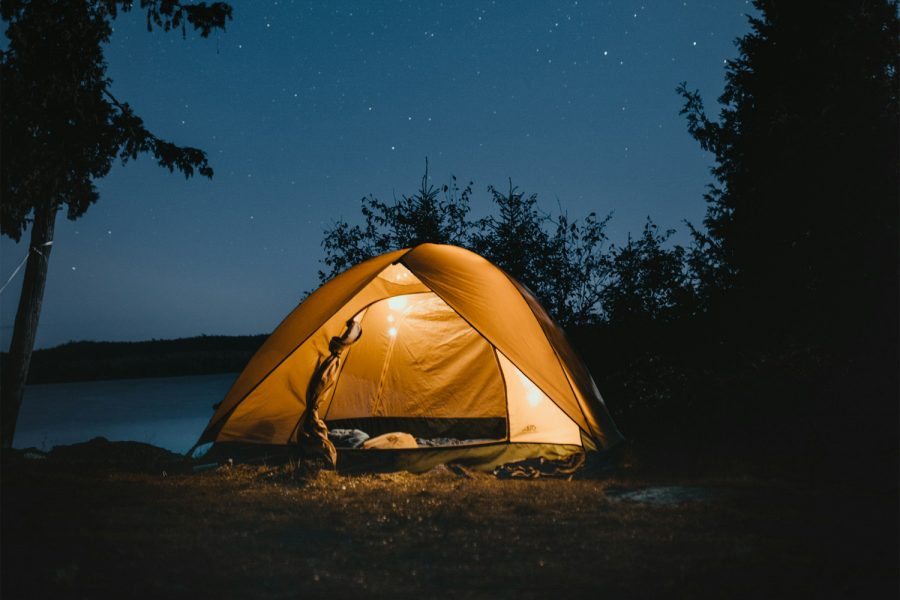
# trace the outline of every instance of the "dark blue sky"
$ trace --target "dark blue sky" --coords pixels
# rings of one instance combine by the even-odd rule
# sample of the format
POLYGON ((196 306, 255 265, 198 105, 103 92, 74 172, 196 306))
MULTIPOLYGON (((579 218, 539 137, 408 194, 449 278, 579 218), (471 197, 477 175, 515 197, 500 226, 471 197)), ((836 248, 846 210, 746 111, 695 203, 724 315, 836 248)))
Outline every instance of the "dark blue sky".
MULTIPOLYGON (((132 340, 211 334, 268 333, 317 281, 323 228, 336 218, 356 219, 360 198, 370 193, 385 199, 414 191, 428 155, 435 185, 454 175, 475 183, 474 213, 488 211, 486 185, 504 186, 509 176, 525 193, 537 192, 542 208, 555 211, 558 200, 571 217, 614 211, 608 233, 614 242, 641 228, 646 216, 683 232, 682 219, 701 221, 711 160, 688 135, 674 88, 683 79, 704 92, 711 109, 723 86, 724 62, 737 56, 733 41, 748 30, 746 0, 575 2, 286 2, 275 2, 234 2, 234 22, 210 39, 147 31, 140 10, 119 19, 107 55, 114 94, 130 103, 158 136, 206 150, 217 175, 212 181, 171 175, 146 158, 114 170, 99 185, 102 199, 78 222, 59 218, 37 343, 38 348, 79 339, 132 340)), ((22 274, 2 294, 3 348, 8 345, 22 274)), ((2 239, 3 281, 25 255, 25 247, 2 239)))

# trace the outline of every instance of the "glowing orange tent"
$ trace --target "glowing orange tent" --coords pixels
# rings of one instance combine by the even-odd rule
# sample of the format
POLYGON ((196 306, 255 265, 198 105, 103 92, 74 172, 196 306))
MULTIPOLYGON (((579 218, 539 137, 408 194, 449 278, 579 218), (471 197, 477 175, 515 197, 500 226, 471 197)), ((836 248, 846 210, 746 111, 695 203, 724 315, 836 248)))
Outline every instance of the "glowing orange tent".
POLYGON ((361 339, 347 350, 333 385, 319 403, 319 413, 330 428, 358 428, 373 436, 388 432, 407 432, 424 439, 456 438, 461 445, 404 450, 397 466, 418 470, 452 460, 483 468, 531 457, 563 458, 577 452, 607 450, 622 440, 590 375, 560 329, 526 287, 479 255, 455 246, 426 244, 381 255, 351 268, 320 287, 287 316, 247 365, 209 422, 198 443, 286 445, 296 442, 297 428, 306 408, 306 392, 317 366, 329 355, 329 340, 341 334, 350 319, 362 326, 361 339))

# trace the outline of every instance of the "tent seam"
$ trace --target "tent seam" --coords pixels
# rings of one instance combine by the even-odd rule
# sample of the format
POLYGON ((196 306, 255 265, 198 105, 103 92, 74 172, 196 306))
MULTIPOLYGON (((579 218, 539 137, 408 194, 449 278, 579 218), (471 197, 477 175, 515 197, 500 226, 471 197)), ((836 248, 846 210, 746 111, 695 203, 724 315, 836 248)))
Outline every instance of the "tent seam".
MULTIPOLYGON (((423 284, 432 289, 432 292, 444 301, 458 315, 484 339, 494 348, 497 349, 497 346, 481 332, 479 328, 475 327, 470 321, 460 314, 456 308, 442 296, 427 284, 423 280, 423 284)), ((581 413, 585 420, 588 429, 586 430, 577 423, 575 423, 579 429, 594 438, 594 434, 590 429, 590 425, 581 405, 578 401, 578 397, 573 388, 566 372, 563 367, 562 371, 570 390, 572 392, 581 413)), ((526 299, 522 296, 523 300, 537 323, 547 342, 554 354, 558 363, 560 363, 560 359, 555 349, 549 339, 547 339, 546 333, 529 305, 526 299)), ((571 419, 572 417, 567 414, 553 399, 551 395, 549 394, 539 385, 536 382, 532 381, 533 384, 565 414, 571 419)), ((517 293, 521 296, 521 293, 510 276, 501 268, 488 261, 486 262, 500 271, 513 285, 517 293)), ((404 266, 408 268, 415 275, 422 281, 421 275, 415 272, 416 271, 404 262, 404 266)), ((507 357, 510 362, 518 368, 517 364, 507 357)), ((402 256, 405 257, 406 253, 402 256)))
MULTIPOLYGON (((499 350, 492 343, 491 345, 495 361, 503 384, 504 390, 506 421, 506 441, 511 442, 511 431, 509 409, 509 390, 503 370, 499 360, 499 350)), ((483 336, 481 337, 487 341, 487 339, 483 336)))
MULTIPOLYGON (((510 282, 516 290, 519 295, 525 302, 528 309, 537 323, 554 354, 561 369, 571 392, 572 392, 581 413, 587 426, 587 431, 578 426, 593 439, 600 440, 592 430, 590 421, 587 417, 577 392, 576 392, 568 373, 558 352, 549 338, 546 331, 526 298, 517 284, 518 282, 503 269, 497 266, 497 268, 510 282)), ((562 408, 548 394, 548 398, 562 410, 562 408)))

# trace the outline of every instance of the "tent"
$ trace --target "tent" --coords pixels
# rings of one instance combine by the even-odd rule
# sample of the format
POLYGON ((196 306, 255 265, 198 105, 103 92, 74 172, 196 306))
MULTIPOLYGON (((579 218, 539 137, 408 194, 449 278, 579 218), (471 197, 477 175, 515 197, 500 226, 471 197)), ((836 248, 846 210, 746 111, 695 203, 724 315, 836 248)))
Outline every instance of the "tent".
MULTIPOLYGON (((346 270, 313 292, 285 318, 248 363, 203 431, 197 445, 214 442, 214 447, 289 447, 295 444, 307 410, 308 391, 315 386, 319 414, 330 429, 353 428, 373 436, 390 432, 406 432, 422 440, 422 448, 392 451, 396 468, 423 470, 450 460, 483 469, 528 458, 562 459, 586 451, 607 451, 623 439, 607 410, 591 376, 561 330, 527 288, 481 256, 459 247, 429 243, 380 255, 346 270), (329 385, 311 382, 348 324, 354 323, 363 331, 356 342, 348 347, 338 366, 329 365, 329 385)), ((378 450, 339 450, 338 456, 382 452, 378 450)))

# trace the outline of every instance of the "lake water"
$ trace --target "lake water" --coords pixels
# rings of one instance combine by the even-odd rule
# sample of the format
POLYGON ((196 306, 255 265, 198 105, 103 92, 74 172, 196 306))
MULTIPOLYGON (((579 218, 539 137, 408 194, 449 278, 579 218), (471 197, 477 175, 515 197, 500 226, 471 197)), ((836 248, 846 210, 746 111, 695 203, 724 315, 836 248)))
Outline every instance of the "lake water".
POLYGON ((213 414, 212 405, 221 401, 237 377, 236 373, 199 376, 101 381, 35 385, 27 386, 17 425, 14 446, 18 448, 34 447, 49 451, 53 446, 86 441, 101 435, 112 441, 136 441, 149 443, 183 454, 194 444, 213 414))

